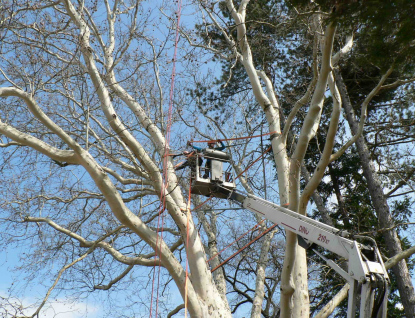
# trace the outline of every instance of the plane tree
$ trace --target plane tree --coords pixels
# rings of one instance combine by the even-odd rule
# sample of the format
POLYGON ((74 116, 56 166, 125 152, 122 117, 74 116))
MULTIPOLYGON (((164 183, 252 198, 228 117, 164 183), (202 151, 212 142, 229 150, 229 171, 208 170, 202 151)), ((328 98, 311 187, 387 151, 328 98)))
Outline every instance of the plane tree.
MULTIPOLYGON (((272 126, 273 120, 283 112, 291 120, 293 104, 300 99, 306 83, 311 82, 312 46, 307 44, 306 30, 310 30, 310 17, 318 15, 321 9, 328 22, 337 23, 339 32, 347 42, 347 35, 354 34, 355 40, 348 38, 354 49, 339 69, 349 75, 348 82, 353 86, 351 91, 356 97, 353 106, 361 115, 359 128, 351 129, 355 136, 351 142, 343 135, 336 138, 335 151, 344 151, 344 145, 350 146, 362 134, 367 112, 369 117, 367 138, 377 137, 379 141, 371 150, 373 155, 380 159, 385 170, 381 173, 390 175, 389 182, 381 183, 379 178, 369 187, 372 200, 367 217, 372 218, 372 223, 349 221, 353 216, 345 214, 344 197, 350 195, 343 190, 336 192, 341 218, 336 223, 340 228, 346 223, 353 223, 352 232, 359 233, 359 225, 381 233, 387 243, 385 252, 388 256, 399 255, 403 249, 396 234, 393 218, 398 221, 389 210, 381 209, 380 204, 386 208, 389 195, 383 196, 383 188, 395 184, 394 193, 407 184, 407 192, 403 189, 403 194, 412 192, 411 181, 412 169, 405 168, 411 166, 411 154, 407 151, 400 155, 402 147, 393 149, 389 146, 412 142, 411 125, 412 86, 407 84, 413 82, 411 55, 413 39, 410 35, 413 23, 405 10, 410 3, 403 2, 398 5, 373 3, 369 5, 358 3, 324 2, 308 7, 300 1, 294 1, 295 9, 302 8, 305 12, 294 12, 277 1, 258 1, 248 4, 250 10, 244 11, 245 1, 231 3, 224 1, 219 6, 221 18, 212 18, 213 24, 199 26, 199 34, 210 50, 227 48, 228 54, 223 60, 223 72, 216 92, 206 94, 206 110, 212 102, 221 111, 229 107, 235 95, 248 95, 250 90, 256 92, 257 103, 266 111, 264 104, 269 97, 272 101, 274 90, 279 93, 276 102, 280 114, 268 117, 268 125, 272 126), (252 64, 257 68, 257 73, 262 79, 268 97, 259 97, 261 88, 254 74, 252 64), (387 167, 387 163, 399 162, 404 168, 397 180, 396 167, 387 167), (387 85, 376 86, 381 76, 387 85), (400 21, 396 24, 388 24, 387 21, 400 21), (377 224, 373 211, 380 218, 377 224), (396 124, 391 128, 394 120, 404 125, 396 124), (237 53, 231 52, 240 45, 237 53), (390 106, 394 107, 394 113, 390 112, 390 106), (385 116, 390 116, 390 120, 384 120, 385 116), (305 27, 299 33, 300 25, 305 27), (384 38, 389 39, 383 46, 384 38), (382 152, 388 155, 382 158, 382 152), (218 21, 227 22, 220 25, 218 21), (300 63, 305 67, 298 67, 300 63), (285 49, 285 54, 280 54, 285 49)), ((315 138, 310 139, 309 147, 305 156, 307 167, 321 172, 320 160, 330 127, 336 97, 332 95, 326 102, 326 108, 321 114, 323 119, 315 138)), ((413 289, 408 268, 403 260, 394 269, 394 273, 407 316, 413 316, 413 289)), ((359 171, 358 158, 362 161, 365 179, 370 183, 376 173, 368 150, 364 153, 359 150, 358 157, 352 153, 347 156, 355 158, 353 167, 348 166, 349 170, 359 171), (369 163, 372 168, 366 167, 369 163)), ((340 159, 329 164, 329 176, 334 178, 335 186, 339 176, 333 174, 333 166, 344 167, 346 163, 340 159)), ((301 134, 303 119, 299 115, 293 125, 294 133, 301 134)), ((319 205, 322 220, 331 222, 326 207, 319 205)), ((343 103, 348 102, 346 110, 349 114, 351 105, 346 92, 342 90, 343 103)), ((213 11, 208 4, 203 4, 208 14, 215 17, 219 10, 213 11)), ((248 99, 246 110, 255 112, 255 104, 248 99)), ((337 188, 326 189, 326 199, 335 194, 332 189, 340 190, 337 183, 337 188)), ((340 134, 344 134, 347 123, 342 122, 339 129, 340 134)), ((359 210, 358 199, 365 201, 363 196, 359 196, 352 207, 359 210)), ((289 151, 295 153, 296 139, 289 151)), ((408 206, 408 198, 403 198, 403 205, 408 206)), ((276 166, 282 163, 274 156, 276 166)), ((279 182, 282 175, 280 170, 277 174, 279 182)), ((383 237, 379 234, 378 239, 383 244, 383 237)), ((347 116, 350 126, 357 126, 351 122, 347 116)), ((307 110, 301 115, 307 118, 307 110)), ((314 201, 319 201, 314 192, 314 201)), ((338 72, 337 83, 341 79, 338 72)), ((340 42, 335 46, 340 49, 340 42)), ((222 58, 216 53, 215 58, 222 58)), ((349 187, 344 182, 341 186, 349 187)), ((339 178, 347 179, 346 175, 339 178)))
MULTIPOLYGON (((17 304, 12 315, 37 316, 56 289, 73 291, 72 296, 115 287, 125 277, 130 278, 118 287, 127 290, 134 276, 133 286, 147 285, 149 292, 143 295, 133 289, 131 303, 138 301, 140 306, 128 306, 120 309, 122 315, 129 311, 133 315, 155 312, 159 294, 151 291, 152 282, 167 283, 172 281, 182 298, 187 300, 187 309, 192 317, 231 317, 226 299, 213 282, 206 260, 203 243, 192 218, 184 194, 174 171, 171 144, 167 138, 169 118, 166 114, 165 88, 170 82, 172 56, 163 56, 161 52, 174 44, 174 26, 162 18, 161 11, 168 12, 172 7, 159 7, 156 16, 151 6, 140 1, 125 2, 23 1, 2 2, 1 39, 1 96, 2 202, 3 241, 12 246, 28 244, 20 268, 41 275, 48 287, 43 298, 36 302, 31 310, 17 304), (149 29, 164 26, 166 33, 154 34, 149 29), (165 222, 160 221, 159 214, 168 214, 165 222), (188 271, 183 260, 185 250, 188 262, 188 271), (145 272, 133 273, 138 266, 145 272), (149 294, 153 297, 151 309, 149 294), (161 63, 167 68, 159 70, 161 63)), ((167 313, 182 310, 184 301, 173 299, 158 310, 167 313)), ((7 309, 7 296, 3 308, 7 309)))
MULTIPOLYGON (((278 202, 304 215, 329 164, 344 154, 358 137, 361 131, 334 151, 341 111, 341 99, 332 70, 352 47, 348 28, 337 37, 335 21, 324 21, 329 11, 314 9, 299 15, 299 19, 307 28, 302 37, 289 32, 289 47, 302 47, 309 57, 306 64, 296 60, 292 68, 306 74, 299 90, 290 96, 290 107, 282 109, 276 89, 282 73, 270 62, 290 53, 282 49, 277 55, 267 56, 260 43, 252 47, 247 13, 259 7, 248 1, 217 3, 203 0, 184 7, 193 17, 180 26, 181 37, 173 114, 170 107, 171 72, 175 61, 172 57, 177 19, 170 2, 160 2, 157 7, 140 1, 88 2, 86 1, 7 1, 1 4, 0 125, 2 159, 1 178, 2 247, 23 247, 17 273, 28 273, 26 283, 28 287, 41 283, 45 285, 45 293, 29 309, 16 301, 13 287, 10 296, 2 297, 3 311, 10 316, 37 316, 57 292, 79 299, 90 293, 115 290, 126 297, 108 298, 108 316, 147 315, 155 310, 170 317, 186 307, 192 317, 231 317, 232 311, 227 293, 238 290, 222 269, 211 274, 208 262, 228 239, 230 230, 225 227, 222 216, 206 208, 204 213, 197 209, 191 215, 186 174, 174 172, 174 156, 192 134, 214 139, 227 139, 256 131, 263 125, 269 133, 272 158, 276 165, 277 181, 272 186, 279 194, 278 202), (215 116, 200 103, 201 93, 188 94, 188 86, 200 89, 201 78, 210 84, 210 63, 219 59, 227 61, 229 68, 245 73, 246 95, 225 112, 218 109, 215 116), (329 124, 321 155, 307 184, 302 188, 300 182, 303 162, 320 126, 328 87, 333 101, 327 120, 329 124), (253 57, 257 47, 264 62, 259 65, 253 57), (206 22, 203 28, 193 26, 195 19, 206 22), (163 292, 154 292, 153 285, 163 284, 163 292), (160 308, 153 309, 160 295, 160 308), (203 41, 197 40, 202 31, 204 35, 203 41), (249 109, 243 101, 250 100, 249 109), (137 286, 145 292, 137 292, 137 286)), ((297 247, 297 237, 288 231, 281 275, 270 284, 267 266, 278 267, 268 255, 275 256, 282 247, 271 244, 275 231, 264 237, 259 252, 252 251, 251 272, 255 280, 249 288, 251 316, 309 317, 306 252, 297 247), (281 287, 280 305, 275 305, 277 285, 281 287)), ((248 143, 246 148, 232 152, 235 172, 241 174, 246 166, 246 160, 264 151, 248 143)), ((248 192, 267 191, 268 187, 244 174, 237 183, 248 192)), ((381 90, 390 72, 386 69, 377 76, 362 108, 381 90)), ((295 22, 286 14, 288 9, 281 3, 276 7, 282 26, 295 22)), ((233 222, 236 227, 244 222, 228 215, 233 222)), ((230 77, 224 77, 221 84, 231 85, 230 77)), ((211 265, 219 264, 219 257, 214 257, 211 265)), ((211 207, 222 205, 218 199, 211 207)), ((196 207, 201 199, 194 198, 196 207)), ((363 125, 365 111, 360 119, 363 125)))

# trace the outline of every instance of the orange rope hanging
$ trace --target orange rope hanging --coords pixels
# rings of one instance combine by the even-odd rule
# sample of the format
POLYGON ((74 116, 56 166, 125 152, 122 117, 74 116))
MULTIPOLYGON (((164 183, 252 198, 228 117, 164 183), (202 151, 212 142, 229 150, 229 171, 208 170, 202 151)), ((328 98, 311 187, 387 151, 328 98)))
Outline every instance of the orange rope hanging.
POLYGON ((224 248, 207 260, 207 262, 211 261, 214 258, 219 255, 228 248, 232 245, 234 244, 244 237, 250 232, 255 230, 259 225, 265 221, 265 219, 264 219, 258 223, 253 227, 244 233, 236 239, 236 240, 229 244, 224 248))
POLYGON ((272 149, 272 146, 271 146, 266 150, 255 160, 250 164, 247 166, 248 167, 236 176, 238 177, 235 177, 235 181, 237 179, 245 172, 251 167, 258 161, 267 153, 272 149))
MULTIPOLYGON (((168 119, 167 121, 163 162, 163 169, 164 181, 160 197, 161 204, 160 205, 158 220, 156 242, 155 254, 155 258, 157 258, 158 246, 160 251, 161 251, 162 240, 163 236, 164 218, 164 214, 162 214, 165 208, 166 202, 166 198, 165 193, 169 183, 167 171, 168 167, 169 147, 171 130, 172 120, 173 100, 174 84, 176 68, 177 51, 179 36, 179 30, 181 11, 181 0, 178 0, 177 19, 174 54, 173 59, 173 63, 170 92, 169 101, 168 119), (161 233, 160 230, 160 215, 161 217, 161 233), (159 236, 159 231, 160 233, 160 239, 159 236)), ((157 288, 156 311, 155 316, 158 316, 159 287, 161 264, 161 252, 159 258, 158 274, 157 281, 157 288)), ((154 293, 155 271, 155 264, 154 266, 153 275, 152 290, 150 308, 150 318, 152 317, 153 297, 154 293)))
MULTIPOLYGON (((266 133, 264 134, 251 136, 239 137, 224 139, 218 139, 219 142, 219 140, 224 141, 228 141, 237 140, 250 139, 263 136, 275 134, 281 134, 273 130, 273 132, 266 133)), ((210 140, 198 140, 196 141, 192 140, 188 142, 192 143, 207 142, 212 141, 210 140)))
POLYGON ((221 263, 211 270, 211 272, 213 272, 225 264, 237 255, 243 250, 251 245, 262 237, 273 229, 278 225, 276 224, 275 224, 271 226, 266 230, 260 234, 252 240, 237 251, 221 263))
POLYGON ((194 211, 198 209, 209 201, 214 197, 212 196, 209 197, 209 198, 197 206, 192 209, 191 211, 194 211))

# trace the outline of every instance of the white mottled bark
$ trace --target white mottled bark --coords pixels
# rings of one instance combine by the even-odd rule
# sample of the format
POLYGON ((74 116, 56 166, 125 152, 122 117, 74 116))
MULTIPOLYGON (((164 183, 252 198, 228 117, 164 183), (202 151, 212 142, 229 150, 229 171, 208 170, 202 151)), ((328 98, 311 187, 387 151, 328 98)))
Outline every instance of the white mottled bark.
MULTIPOLYGON (((192 274, 188 286, 188 301, 190 314, 194 317, 204 316, 215 317, 217 313, 225 316, 230 314, 224 301, 218 294, 215 286, 212 282, 212 277, 206 262, 206 258, 200 255, 205 255, 203 245, 192 220, 189 223, 189 228, 187 229, 187 217, 183 210, 185 206, 183 198, 175 176, 171 156, 167 161, 167 167, 168 189, 164 188, 162 176, 158 168, 137 140, 130 134, 117 115, 110 99, 108 90, 98 70, 89 41, 91 31, 82 17, 82 13, 78 12, 70 1, 65 1, 66 8, 73 21, 79 29, 80 33, 79 38, 81 50, 88 69, 88 73, 94 84, 101 103, 101 108, 112 128, 118 135, 141 163, 153 181, 156 189, 160 193, 164 192, 169 213, 179 227, 184 241, 189 235, 189 243, 187 249, 189 267, 192 274)), ((105 49, 105 56, 109 73, 110 85, 133 111, 145 129, 150 133, 160 155, 164 157, 165 140, 158 128, 151 121, 144 111, 116 81, 113 71, 113 62, 112 55, 115 43, 114 28, 113 23, 116 16, 112 13, 107 5, 109 26, 109 45, 105 49)), ((163 242, 161 252, 161 261, 175 281, 183 297, 185 296, 185 279, 183 267, 179 263, 163 242)), ((85 167, 98 185, 102 186, 101 190, 105 195, 110 187, 105 176, 101 176, 97 170, 91 170, 92 163, 88 163, 85 167)), ((134 216, 126 212, 119 214, 114 211, 120 208, 116 204, 113 209, 114 213, 123 224, 134 229, 134 216)), ((156 239, 147 242, 155 248, 156 239)), ((145 241, 147 236, 141 236, 145 241)))
MULTIPOLYGON (((324 99, 324 95, 327 85, 328 79, 331 69, 331 56, 333 41, 336 27, 330 24, 325 30, 324 39, 322 46, 322 59, 320 72, 313 95, 309 109, 305 118, 297 144, 291 159, 290 168, 290 203, 289 208, 294 211, 300 211, 300 177, 301 165, 310 140, 315 136, 319 123, 324 99)), ((281 306, 281 317, 309 317, 309 312, 306 259, 304 249, 297 249, 297 236, 287 231, 287 245, 282 276, 282 287, 287 292, 282 295, 281 306), (290 297, 294 297, 294 304, 290 297)))
MULTIPOLYGON (((271 82, 263 72, 257 72, 252 59, 251 49, 247 40, 245 20, 246 12, 246 8, 249 2, 245 0, 241 2, 240 6, 237 11, 231 0, 227 0, 227 5, 228 9, 231 13, 237 27, 237 42, 239 46, 241 57, 240 59, 246 71, 252 86, 253 92, 257 101, 260 105, 265 113, 269 128, 269 132, 276 132, 271 137, 272 148, 277 169, 280 200, 281 204, 288 204, 288 178, 289 162, 286 151, 285 139, 281 138, 281 127, 279 111, 279 105, 271 82), (268 97, 262 89, 260 79, 264 81, 268 95, 268 97)), ((251 317, 260 317, 261 313, 264 291, 264 287, 263 283, 265 276, 261 275, 257 278, 254 302, 254 306, 251 313, 251 317)), ((257 269, 257 275, 265 271, 264 265, 260 263, 257 269)))

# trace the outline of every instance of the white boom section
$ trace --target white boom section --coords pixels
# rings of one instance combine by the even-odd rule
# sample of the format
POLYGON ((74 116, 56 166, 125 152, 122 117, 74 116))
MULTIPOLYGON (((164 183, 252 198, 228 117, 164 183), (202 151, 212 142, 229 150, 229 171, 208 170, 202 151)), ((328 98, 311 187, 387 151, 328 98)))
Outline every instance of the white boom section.
POLYGON ((368 248, 353 240, 346 238, 347 232, 339 230, 335 228, 310 218, 299 214, 273 203, 252 195, 233 192, 228 198, 242 203, 244 208, 256 213, 265 218, 304 238, 308 241, 316 244, 348 260, 348 273, 332 261, 326 259, 319 252, 314 251, 319 255, 338 273, 349 282, 350 286, 349 294, 348 313, 347 318, 355 318, 358 295, 357 294, 359 289, 361 297, 360 310, 359 318, 367 318, 372 317, 374 304, 375 290, 379 289, 378 296, 381 300, 381 305, 377 304, 377 317, 386 318, 386 311, 388 288, 388 276, 377 247, 373 247, 371 251, 374 257, 371 261, 362 252, 363 248, 368 248), (379 294, 383 292, 383 296, 379 294))
POLYGON ((257 213, 263 217, 275 223, 284 227, 288 230, 297 234, 311 242, 316 244, 344 258, 349 261, 349 275, 354 279, 360 282, 364 282, 370 273, 375 272, 382 275, 386 272, 383 267, 383 264, 363 260, 360 252, 361 248, 360 244, 355 241, 342 237, 342 232, 335 228, 315 220, 299 214, 275 204, 257 197, 248 194, 243 202, 243 206, 247 209, 257 213))
POLYGON ((223 173, 222 162, 229 162, 229 155, 217 150, 205 151, 205 156, 211 159, 210 171, 210 178, 201 178, 199 174, 199 160, 196 160, 196 172, 192 175, 195 180, 192 186, 192 193, 196 193, 221 198, 226 198, 239 202, 246 208, 298 235, 300 241, 305 240, 318 245, 342 257, 348 261, 348 273, 334 262, 326 258, 317 251, 313 251, 327 262, 329 266, 350 283, 347 318, 355 318, 358 298, 360 293, 360 318, 386 318, 386 314, 389 279, 379 251, 374 241, 373 247, 368 247, 348 238, 346 232, 299 214, 253 195, 239 193, 235 190, 236 186, 233 181, 225 182, 222 177, 223 173))

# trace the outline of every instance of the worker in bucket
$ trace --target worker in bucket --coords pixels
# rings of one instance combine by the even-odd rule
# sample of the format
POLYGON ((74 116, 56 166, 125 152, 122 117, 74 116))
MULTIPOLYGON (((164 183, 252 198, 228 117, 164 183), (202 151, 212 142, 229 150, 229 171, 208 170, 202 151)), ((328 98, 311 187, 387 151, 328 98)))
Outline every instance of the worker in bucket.
MULTIPOLYGON (((208 141, 208 146, 207 148, 222 151, 227 147, 225 145, 221 140, 217 139, 219 140, 212 140, 208 141), (217 144, 221 144, 219 145, 217 147, 217 144)), ((205 148, 203 148, 192 145, 191 141, 189 141, 188 144, 190 146, 196 150, 202 152, 205 148)))
MULTIPOLYGON (((208 141, 208 149, 212 149, 220 151, 223 151, 226 147, 224 143, 220 140, 219 139, 217 140, 212 140, 208 141)), ((210 158, 208 158, 206 159, 205 168, 205 172, 203 176, 203 178, 209 178, 210 171, 211 167, 211 162, 210 158)), ((206 148, 203 148, 192 145, 192 144, 189 140, 188 145, 190 146, 199 152, 203 152, 206 148)))
MULTIPOLYGON (((180 170, 185 168, 188 166, 190 167, 192 172, 194 173, 196 170, 196 158, 198 158, 198 162, 199 166, 201 166, 203 162, 203 160, 200 155, 198 157, 196 151, 183 151, 183 153, 182 153, 186 158, 186 160, 181 162, 174 166, 175 171, 180 170)), ((174 157, 178 156, 180 155, 176 155, 174 157)))

